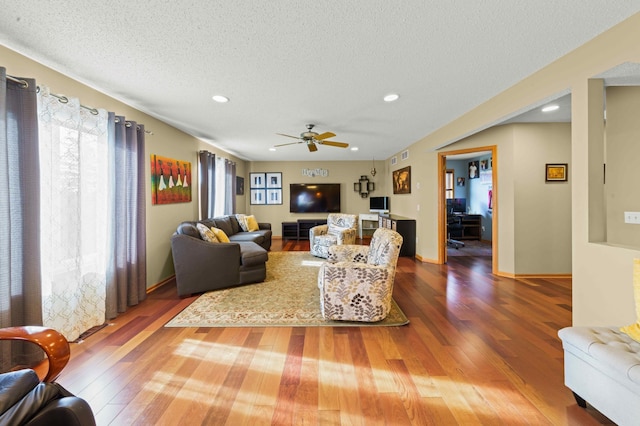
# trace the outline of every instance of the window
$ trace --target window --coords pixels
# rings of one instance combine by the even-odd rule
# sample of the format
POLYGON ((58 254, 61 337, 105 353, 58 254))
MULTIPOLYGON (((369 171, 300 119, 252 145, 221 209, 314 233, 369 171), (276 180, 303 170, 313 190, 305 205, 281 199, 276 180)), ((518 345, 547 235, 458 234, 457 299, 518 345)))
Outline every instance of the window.
POLYGON ((454 197, 454 170, 452 169, 447 169, 446 171, 445 182, 445 198, 448 199, 453 199, 454 197))

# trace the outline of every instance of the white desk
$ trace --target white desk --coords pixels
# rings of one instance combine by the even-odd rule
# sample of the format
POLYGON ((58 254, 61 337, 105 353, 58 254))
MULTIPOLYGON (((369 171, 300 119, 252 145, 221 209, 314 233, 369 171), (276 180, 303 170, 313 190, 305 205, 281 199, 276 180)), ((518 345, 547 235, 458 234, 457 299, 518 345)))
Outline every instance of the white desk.
POLYGON ((363 230, 373 230, 377 229, 378 225, 378 214, 372 213, 360 213, 359 216, 359 224, 358 228, 359 238, 362 239, 363 237, 363 230))

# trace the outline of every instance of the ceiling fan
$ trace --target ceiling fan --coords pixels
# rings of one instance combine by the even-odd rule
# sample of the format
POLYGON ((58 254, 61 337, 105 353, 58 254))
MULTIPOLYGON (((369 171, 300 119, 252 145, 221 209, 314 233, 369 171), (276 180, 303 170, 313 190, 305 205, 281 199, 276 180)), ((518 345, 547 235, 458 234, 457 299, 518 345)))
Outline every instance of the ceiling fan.
POLYGON ((316 144, 345 148, 349 146, 349 143, 325 140, 337 136, 331 132, 326 132, 319 134, 311 130, 316 126, 313 124, 306 124, 308 131, 301 133, 299 137, 285 134, 277 133, 279 135, 300 140, 298 142, 294 142, 276 145, 274 147, 284 146, 294 144, 305 143, 310 152, 314 152, 318 150, 316 144))

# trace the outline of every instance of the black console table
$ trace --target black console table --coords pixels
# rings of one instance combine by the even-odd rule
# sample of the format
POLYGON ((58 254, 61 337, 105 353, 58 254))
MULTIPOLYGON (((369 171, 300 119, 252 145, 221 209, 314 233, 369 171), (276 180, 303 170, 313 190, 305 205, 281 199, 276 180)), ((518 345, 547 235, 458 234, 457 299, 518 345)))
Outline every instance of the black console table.
POLYGON ((393 215, 384 216, 380 214, 379 219, 379 227, 389 228, 399 233, 403 238, 403 242, 400 253, 400 256, 413 257, 415 256, 416 244, 416 223, 415 219, 411 219, 399 216, 393 215))
POLYGON ((309 231, 312 227, 328 223, 326 219, 299 219, 295 222, 282 222, 282 239, 309 240, 309 231))

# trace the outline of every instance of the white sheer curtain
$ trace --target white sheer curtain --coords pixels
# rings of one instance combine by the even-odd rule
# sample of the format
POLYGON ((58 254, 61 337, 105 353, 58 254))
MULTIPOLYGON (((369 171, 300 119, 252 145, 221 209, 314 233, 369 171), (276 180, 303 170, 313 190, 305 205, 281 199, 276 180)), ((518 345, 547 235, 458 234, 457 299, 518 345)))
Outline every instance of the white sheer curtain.
POLYGON ((108 231, 108 161, 107 112, 99 109, 97 116, 81 106, 78 99, 70 98, 59 99, 51 95, 48 88, 42 86, 38 98, 41 188, 41 220, 43 325, 57 329, 70 341, 77 339, 81 333, 105 322, 105 290, 108 231))
POLYGON ((225 205, 226 183, 226 179, 225 164, 228 160, 220 156, 216 156, 215 161, 216 161, 215 174, 215 188, 214 211, 214 217, 225 215, 225 205))

